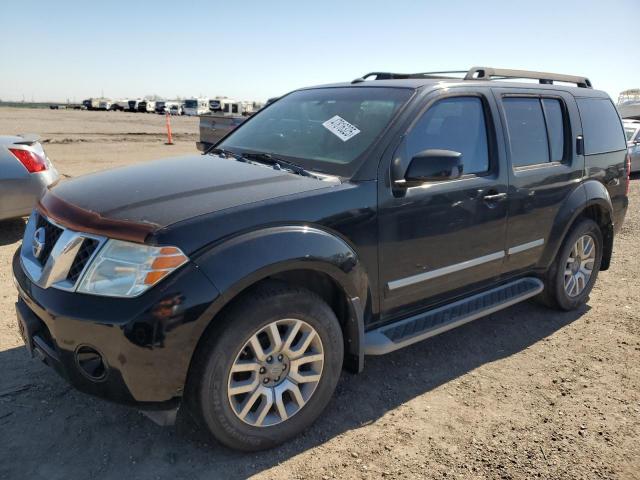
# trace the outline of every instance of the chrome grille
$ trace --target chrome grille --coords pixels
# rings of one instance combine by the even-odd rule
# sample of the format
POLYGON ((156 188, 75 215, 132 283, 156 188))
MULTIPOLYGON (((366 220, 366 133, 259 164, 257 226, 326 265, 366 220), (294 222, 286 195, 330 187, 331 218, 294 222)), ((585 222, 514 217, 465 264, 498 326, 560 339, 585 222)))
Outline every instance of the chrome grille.
POLYGON ((85 238, 72 264, 67 276, 68 280, 74 283, 78 280, 88 261, 92 256, 99 244, 98 240, 91 238, 85 238))
POLYGON ((38 258, 40 264, 44 266, 50 255, 53 248, 63 231, 63 229, 50 222, 43 216, 37 213, 37 221, 36 228, 44 228, 46 242, 42 252, 38 258))
POLYGON ((90 261, 106 241, 105 237, 98 236, 68 229, 56 223, 35 211, 34 210, 27 224, 21 250, 20 258, 23 269, 27 275, 34 283, 42 288, 52 287, 64 290, 74 291, 90 261), (35 233, 40 228, 45 229, 44 244, 40 252, 34 251, 35 233))

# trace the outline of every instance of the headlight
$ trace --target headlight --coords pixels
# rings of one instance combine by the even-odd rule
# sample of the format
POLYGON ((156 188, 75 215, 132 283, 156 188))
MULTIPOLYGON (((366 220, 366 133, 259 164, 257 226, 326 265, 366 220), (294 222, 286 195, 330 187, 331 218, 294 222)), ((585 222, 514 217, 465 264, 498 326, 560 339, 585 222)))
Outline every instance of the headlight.
POLYGON ((77 291, 90 294, 119 297, 134 297, 143 293, 179 267, 186 263, 188 259, 178 247, 157 247, 116 240, 109 240, 93 259, 82 279, 77 291))

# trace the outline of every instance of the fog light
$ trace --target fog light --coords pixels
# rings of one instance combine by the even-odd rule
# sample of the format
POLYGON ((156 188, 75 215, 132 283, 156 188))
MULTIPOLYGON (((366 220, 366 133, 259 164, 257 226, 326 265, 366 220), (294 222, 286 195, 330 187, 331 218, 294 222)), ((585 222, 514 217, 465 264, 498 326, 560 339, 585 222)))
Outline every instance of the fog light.
POLYGON ((82 374, 93 381, 98 381, 103 380, 106 376, 107 368, 101 354, 93 348, 88 346, 81 346, 76 351, 75 357, 77 366, 82 374))

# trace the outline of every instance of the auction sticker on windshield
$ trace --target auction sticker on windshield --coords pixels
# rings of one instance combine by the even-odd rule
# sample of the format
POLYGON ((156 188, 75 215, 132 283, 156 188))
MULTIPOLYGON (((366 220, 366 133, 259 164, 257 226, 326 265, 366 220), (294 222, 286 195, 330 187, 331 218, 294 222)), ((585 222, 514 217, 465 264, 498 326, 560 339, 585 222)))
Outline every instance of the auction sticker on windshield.
POLYGON ((326 121, 322 124, 325 128, 331 132, 339 138, 344 142, 352 138, 357 135, 361 131, 359 129, 338 115, 335 116, 326 121))

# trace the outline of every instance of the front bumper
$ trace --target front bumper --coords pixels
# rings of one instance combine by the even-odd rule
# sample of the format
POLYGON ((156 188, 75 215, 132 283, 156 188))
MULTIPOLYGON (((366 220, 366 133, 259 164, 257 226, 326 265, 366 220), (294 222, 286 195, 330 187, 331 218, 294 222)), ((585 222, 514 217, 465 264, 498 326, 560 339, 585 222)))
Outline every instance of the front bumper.
POLYGON ((78 390, 116 402, 148 408, 166 408, 182 395, 191 359, 198 341, 211 319, 209 308, 218 297, 216 289, 194 264, 190 263, 149 291, 139 297, 130 299, 101 297, 59 290, 54 288, 42 289, 36 285, 24 274, 18 251, 13 260, 13 272, 19 296, 16 306, 20 328, 27 348, 52 367, 78 390), (81 353, 89 350, 98 352, 104 365, 104 376, 90 376, 82 366, 81 353))

